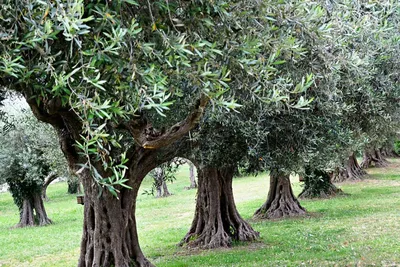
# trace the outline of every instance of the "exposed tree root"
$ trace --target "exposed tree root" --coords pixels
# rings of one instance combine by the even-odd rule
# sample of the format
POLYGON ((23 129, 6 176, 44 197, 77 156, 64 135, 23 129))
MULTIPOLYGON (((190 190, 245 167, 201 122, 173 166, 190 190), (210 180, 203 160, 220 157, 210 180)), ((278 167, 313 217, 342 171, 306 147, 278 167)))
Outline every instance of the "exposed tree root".
POLYGON ((33 226, 37 225, 39 226, 43 226, 53 223, 48 217, 44 206, 42 197, 40 193, 37 193, 28 199, 24 199, 22 205, 20 212, 20 221, 15 227, 19 228, 33 226))
POLYGON ((332 173, 332 182, 357 181, 359 181, 363 179, 367 174, 365 170, 361 168, 357 161, 354 152, 349 158, 344 168, 337 168, 335 172, 332 173))
POLYGON ((259 237, 259 233, 255 231, 246 221, 242 219, 237 210, 234 201, 232 188, 233 168, 210 168, 206 167, 199 170, 198 190, 195 215, 192 225, 189 231, 179 244, 182 245, 186 244, 189 247, 197 247, 205 249, 211 249, 221 247, 229 247, 233 240, 242 241, 253 241, 259 237))
POLYGON ((284 174, 277 171, 271 171, 270 178, 270 189, 267 201, 255 212, 254 217, 258 219, 274 219, 278 218, 298 216, 306 214, 305 210, 294 196, 290 182, 289 175, 284 174))
POLYGON ((374 165, 376 167, 386 167, 390 164, 389 163, 382 155, 380 150, 379 149, 375 149, 371 150, 366 149, 363 154, 363 160, 361 164, 361 168, 365 169, 370 167, 374 165))

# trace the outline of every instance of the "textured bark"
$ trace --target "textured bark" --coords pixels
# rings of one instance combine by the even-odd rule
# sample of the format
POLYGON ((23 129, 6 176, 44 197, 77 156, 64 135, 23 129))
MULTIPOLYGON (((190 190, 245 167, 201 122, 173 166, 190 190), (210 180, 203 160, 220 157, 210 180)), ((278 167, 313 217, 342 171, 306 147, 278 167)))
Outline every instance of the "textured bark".
POLYGON ((361 164, 361 167, 364 169, 368 168, 372 166, 379 167, 385 167, 389 165, 389 163, 382 155, 380 150, 378 149, 365 149, 363 155, 363 160, 361 164))
POLYGON ((43 226, 53 223, 48 217, 43 203, 42 195, 39 193, 34 193, 31 197, 23 200, 22 206, 20 212, 20 222, 15 226, 19 228, 22 227, 32 226, 36 225, 43 226))
POLYGON ((58 177, 57 174, 52 172, 45 178, 45 181, 43 185, 42 192, 42 197, 45 201, 49 201, 49 199, 47 195, 47 189, 50 184, 58 177))
POLYGON ((272 170, 270 174, 270 188, 266 202, 255 212, 254 217, 260 219, 273 219, 296 216, 307 214, 305 210, 300 204, 298 200, 294 196, 289 177, 290 176, 276 170, 272 170))
POLYGON ((193 163, 189 162, 189 171, 190 187, 187 189, 192 189, 197 188, 197 185, 195 177, 195 167, 193 163))
POLYGON ((78 267, 101 266, 116 266, 120 267, 137 266, 153 266, 144 256, 139 245, 136 224, 135 214, 137 193, 141 181, 143 177, 131 177, 132 181, 136 181, 136 183, 130 183, 132 190, 121 188, 118 200, 104 189, 101 198, 97 197, 99 188, 93 184, 93 180, 87 173, 83 180, 84 182, 85 199, 84 212, 84 228, 81 244, 81 252, 78 267))
POLYGON ((203 167, 198 170, 198 190, 194 220, 189 231, 180 243, 180 245, 186 244, 190 247, 198 247, 208 249, 223 247, 229 247, 233 240, 240 241, 253 241, 259 237, 259 233, 254 230, 239 214, 235 206, 232 187, 233 172, 234 168, 221 168, 203 167))
POLYGON ((353 181, 357 181, 361 180, 367 175, 366 171, 361 168, 354 153, 349 156, 349 157, 344 167, 340 168, 337 168, 332 174, 332 181, 335 182, 353 181))
POLYGON ((338 188, 332 183, 331 179, 331 175, 325 171, 319 170, 313 170, 310 168, 306 168, 305 174, 303 178, 304 178, 304 187, 303 191, 299 194, 299 198, 326 198, 336 196, 337 194, 341 194, 344 192, 338 188))
MULTIPOLYGON (((100 188, 86 168, 79 172, 80 179, 84 187, 85 198, 84 213, 84 223, 78 267, 104 267, 108 266, 123 267, 134 266, 138 267, 153 266, 144 256, 139 245, 137 233, 135 215, 137 191, 145 175, 155 167, 175 157, 179 150, 180 142, 191 129, 196 126, 202 115, 209 98, 203 95, 196 103, 194 108, 186 119, 166 130, 157 131, 144 116, 134 116, 128 121, 122 121, 118 124, 110 123, 107 127, 120 129, 129 133, 135 141, 127 152, 128 170, 125 175, 127 179, 126 185, 132 187, 132 189, 121 187, 116 199, 107 189, 103 189, 99 198, 100 188)), ((76 140, 81 140, 82 122, 75 112, 68 107, 62 106, 62 101, 57 98, 45 99, 37 103, 33 93, 26 87, 25 97, 35 117, 44 122, 51 124, 57 131, 61 148, 68 162, 69 168, 76 174, 78 164, 86 164, 88 158, 81 156, 76 145, 76 140)), ((105 173, 102 165, 99 161, 89 158, 92 167, 103 177, 109 177, 112 173, 105 173)), ((120 152, 116 151, 115 159, 120 152)))

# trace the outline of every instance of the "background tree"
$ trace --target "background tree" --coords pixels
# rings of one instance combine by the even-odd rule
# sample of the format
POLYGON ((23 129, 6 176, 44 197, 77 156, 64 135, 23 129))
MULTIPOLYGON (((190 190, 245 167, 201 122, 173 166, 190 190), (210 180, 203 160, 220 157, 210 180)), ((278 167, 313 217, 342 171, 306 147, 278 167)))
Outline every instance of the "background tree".
POLYGON ((190 186, 186 188, 188 189, 192 189, 197 188, 197 185, 195 173, 196 170, 194 164, 192 162, 188 161, 189 169, 189 174, 190 186))
POLYGON ((352 141, 348 148, 344 150, 348 158, 334 177, 334 181, 353 180, 359 180, 366 173, 358 165, 355 152, 366 147, 378 145, 380 139, 384 142, 390 130, 397 127, 395 119, 398 108, 398 90, 396 84, 396 78, 398 71, 398 43, 398 33, 395 29, 398 24, 395 20, 398 16, 398 8, 395 3, 374 3, 370 4, 360 3, 355 4, 350 1, 339 5, 333 5, 332 17, 340 27, 334 36, 337 47, 337 53, 348 60, 349 64, 341 64, 341 74, 337 86, 341 93, 342 99, 346 106, 343 110, 344 112, 342 121, 343 125, 352 131, 352 141))
POLYGON ((20 212, 20 220, 16 227, 23 227, 37 225, 43 226, 52 223, 48 217, 43 202, 42 195, 46 185, 46 179, 52 176, 50 164, 47 161, 45 155, 45 148, 48 143, 47 136, 42 133, 38 135, 37 129, 41 127, 37 124, 33 125, 28 117, 23 116, 18 119, 14 118, 14 129, 1 136, 1 146, 0 150, 1 158, 0 162, 1 166, 0 171, 0 175, 7 183, 15 203, 18 207, 20 212), (35 130, 34 126, 38 127, 35 130))

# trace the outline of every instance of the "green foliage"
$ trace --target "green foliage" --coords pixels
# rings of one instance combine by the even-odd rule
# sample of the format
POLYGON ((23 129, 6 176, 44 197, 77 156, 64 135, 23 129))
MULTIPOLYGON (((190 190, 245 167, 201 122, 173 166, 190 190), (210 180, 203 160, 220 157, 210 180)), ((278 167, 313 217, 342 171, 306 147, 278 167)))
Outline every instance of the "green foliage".
POLYGON ((54 171, 61 175, 65 173, 66 169, 66 162, 57 145, 55 133, 49 126, 35 120, 30 112, 24 108, 23 102, 18 97, 13 100, 9 99, 3 108, 7 118, 5 125, 12 123, 13 127, 0 136, 0 180, 8 183, 16 205, 21 209, 23 200, 32 198, 32 194, 41 192, 44 180, 50 171, 54 171), (15 114, 10 114, 12 109, 15 114))
POLYGON ((168 162, 162 164, 155 169, 152 170, 149 174, 153 181, 151 188, 152 189, 146 190, 144 190, 142 194, 154 196, 157 189, 158 188, 162 186, 163 185, 159 183, 163 181, 173 183, 176 179, 176 175, 180 167, 181 166, 187 162, 184 159, 176 158, 168 162))

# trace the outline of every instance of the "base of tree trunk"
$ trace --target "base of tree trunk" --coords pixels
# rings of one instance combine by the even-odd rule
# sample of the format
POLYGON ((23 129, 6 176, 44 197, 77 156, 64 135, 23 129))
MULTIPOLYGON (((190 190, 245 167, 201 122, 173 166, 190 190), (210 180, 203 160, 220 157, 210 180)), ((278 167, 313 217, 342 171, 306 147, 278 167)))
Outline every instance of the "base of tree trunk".
POLYGON ((337 168, 331 175, 332 175, 332 181, 334 182, 355 181, 359 181, 363 179, 367 174, 367 173, 364 169, 360 167, 356 158, 355 154, 353 153, 348 159, 346 164, 345 167, 341 168, 337 168))
POLYGON ((368 168, 372 166, 379 167, 386 167, 389 165, 389 161, 386 160, 381 153, 382 152, 378 149, 373 149, 375 150, 365 150, 363 154, 363 160, 360 166, 364 169, 368 168))
POLYGON ((270 178, 270 189, 267 201, 255 212, 254 217, 257 219, 276 219, 281 218, 298 216, 305 215, 306 213, 305 209, 301 206, 298 200, 294 196, 290 181, 289 176, 278 171, 271 171, 270 178))
POLYGON ((234 201, 232 188, 233 168, 210 168, 206 167, 199 170, 198 190, 195 215, 192 225, 189 231, 179 244, 191 247, 196 247, 206 249, 211 249, 221 247, 227 247, 231 246, 233 240, 238 241, 251 241, 255 240, 259 237, 259 233, 254 230, 239 214, 236 208, 234 201))
POLYGON ((100 198, 98 197, 99 193, 99 187, 93 184, 92 179, 88 173, 82 180, 84 185, 85 193, 84 216, 83 237, 82 235, 80 258, 78 263, 78 267, 83 267, 96 266, 101 267, 105 266, 128 267, 132 266, 139 267, 155 267, 144 256, 139 245, 136 224, 135 213, 137 192, 139 185, 131 183, 133 179, 128 180, 132 189, 121 188, 119 195, 119 199, 115 198, 111 193, 104 189, 100 198))
POLYGON ((343 194, 343 191, 334 185, 331 180, 331 176, 326 171, 316 170, 312 171, 306 168, 306 172, 304 176, 305 183, 303 191, 299 194, 298 198, 328 198, 333 197, 339 194, 343 194))
POLYGON ((40 193, 34 195, 29 199, 24 199, 22 205, 20 212, 20 219, 19 223, 14 227, 18 228, 27 227, 36 225, 41 226, 52 224, 52 221, 48 217, 44 206, 42 197, 40 193))

